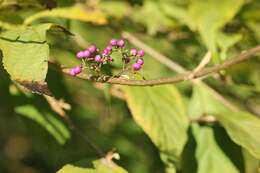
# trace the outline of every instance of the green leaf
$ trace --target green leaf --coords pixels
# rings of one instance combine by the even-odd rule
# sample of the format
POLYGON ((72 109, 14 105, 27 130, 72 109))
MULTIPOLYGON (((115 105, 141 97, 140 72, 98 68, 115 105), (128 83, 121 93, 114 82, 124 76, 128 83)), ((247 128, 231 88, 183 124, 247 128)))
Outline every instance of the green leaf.
POLYGON ((200 33, 202 38, 209 50, 211 50, 213 54, 217 53, 217 45, 216 47, 217 39, 217 32, 226 24, 232 19, 242 6, 244 4, 244 0, 210 0, 206 1, 202 0, 194 0, 193 2, 192 0, 188 10, 189 19, 188 24, 192 30, 198 30, 200 33))
POLYGON ((159 3, 160 2, 156 1, 145 0, 144 3, 143 7, 141 7, 134 9, 132 14, 131 17, 137 22, 144 24, 147 28, 149 34, 153 35, 157 33, 159 31, 167 29, 172 26, 174 26, 175 22, 167 17, 159 7, 158 9, 159 3), (148 18, 153 19, 151 20, 147 20, 148 18))
POLYGON ((217 99, 217 97, 212 90, 203 85, 195 85, 194 87, 192 99, 190 103, 189 115, 192 117, 198 117, 204 115, 202 114, 207 114, 214 115, 217 119, 222 124, 229 135, 234 142, 241 146, 245 148, 255 157, 259 159, 260 157, 260 136, 258 132, 260 131, 260 119, 249 113, 245 112, 233 112, 217 99))
POLYGON ((199 117, 205 114, 214 114, 222 112, 230 111, 230 109, 226 107, 223 103, 218 100, 219 96, 216 95, 214 90, 201 83, 200 83, 193 85, 193 93, 192 98, 189 105, 189 115, 194 118, 199 117))
MULTIPOLYGON (((217 143, 214 137, 213 129, 210 127, 201 127, 195 123, 192 127, 192 131, 195 138, 197 144, 196 151, 196 156, 198 163, 198 173, 205 173, 209 172, 214 173, 223 172, 236 173, 240 172, 238 170, 229 158, 220 147, 217 143)), ((193 85, 193 93, 192 98, 189 104, 189 117, 196 118, 202 116, 205 114, 215 115, 217 113, 224 112, 229 110, 223 103, 219 101, 219 96, 216 95, 214 90, 201 83, 196 83, 198 84, 193 85)))
POLYGON ((63 144, 67 141, 66 140, 70 138, 70 133, 69 131, 64 124, 53 115, 48 112, 41 112, 31 105, 24 105, 15 108, 15 111, 23 116, 28 118, 36 122, 44 128, 56 139, 58 143, 63 144))
POLYGON ((127 171, 110 160, 108 160, 104 158, 100 159, 93 162, 94 166, 94 169, 90 168, 83 168, 71 165, 66 165, 60 170, 56 173, 127 173, 127 171))
POLYGON ((248 150, 250 154, 259 159, 260 159, 260 119, 253 115, 247 112, 225 112, 227 113, 216 114, 217 119, 219 120, 226 130, 228 134, 234 142, 240 145, 248 150))
POLYGON ((32 91, 37 93, 51 95, 50 91, 49 91, 45 80, 48 68, 49 52, 49 47, 46 40, 46 31, 50 29, 61 30, 65 32, 65 29, 59 26, 51 24, 42 24, 31 27, 24 27, 11 30, 4 32, 0 35, 0 48, 3 54, 3 65, 4 67, 11 77, 13 81, 14 80, 28 89, 32 91))
POLYGON ((83 168, 71 165, 65 165, 62 169, 57 172, 58 173, 95 173, 97 172, 93 169, 83 168))
POLYGON ((96 10, 90 10, 85 7, 82 5, 79 4, 74 6, 61 8, 54 8, 56 9, 42 11, 31 16, 27 18, 26 19, 24 22, 25 25, 27 25, 40 18, 51 17, 58 17, 76 20, 80 20, 86 22, 91 22, 99 24, 104 24, 107 22, 105 16, 100 11, 96 10))
POLYGON ((127 15, 131 12, 131 9, 128 3, 123 1, 101 1, 100 4, 101 9, 103 10, 106 15, 112 16, 117 18, 121 18, 127 15))
POLYGON ((214 137, 213 129, 210 127, 200 127, 199 125, 195 124, 192 126, 192 130, 196 140, 197 145, 196 152, 196 156, 198 163, 198 169, 197 173, 209 173, 207 172, 213 173, 217 173, 221 172, 226 173, 239 173, 239 171, 232 162, 229 158, 222 150, 217 143, 214 137))
POLYGON ((236 34, 228 35, 223 32, 218 32, 217 35, 217 42, 218 46, 220 49, 220 57, 223 61, 224 60, 227 58, 227 53, 228 49, 235 45, 238 42, 242 39, 242 35, 240 34, 236 34))
POLYGON ((124 90, 126 94, 126 99, 129 107, 136 122, 142 127, 146 134, 150 137, 154 144, 158 147, 161 152, 162 159, 166 165, 170 162, 178 162, 182 151, 187 139, 187 134, 188 120, 186 116, 185 109, 182 100, 181 96, 178 91, 174 86, 170 85, 164 85, 166 86, 142 87, 125 87, 124 90))
POLYGON ((42 7, 42 6, 38 0, 0 0, 0 9, 9 7, 10 6, 14 6, 22 8, 25 7, 38 7, 38 8, 42 7))

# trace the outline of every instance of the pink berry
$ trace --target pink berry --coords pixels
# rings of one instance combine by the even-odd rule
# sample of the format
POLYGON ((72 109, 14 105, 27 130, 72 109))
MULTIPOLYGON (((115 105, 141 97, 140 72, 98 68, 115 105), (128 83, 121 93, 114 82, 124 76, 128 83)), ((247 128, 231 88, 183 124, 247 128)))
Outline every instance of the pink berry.
POLYGON ((74 68, 71 68, 69 72, 69 73, 71 76, 75 76, 76 75, 75 70, 74 68))
POLYGON ((82 72, 82 68, 79 66, 75 67, 74 70, 75 74, 78 74, 82 72))
POLYGON ((141 57, 143 57, 145 54, 144 50, 139 50, 137 54, 141 57))
POLYGON ((91 53, 95 53, 97 49, 95 45, 92 45, 88 47, 88 51, 91 53))
POLYGON ((133 70, 135 71, 139 71, 140 70, 142 66, 140 64, 136 63, 135 62, 132 66, 133 70))
POLYGON ((95 57, 95 61, 98 62, 102 62, 102 58, 101 55, 96 55, 95 57))
POLYGON ((122 40, 118 40, 116 44, 117 44, 118 47, 124 47, 125 43, 125 41, 121 39, 122 40))
POLYGON ((145 64, 144 63, 144 60, 142 58, 138 58, 137 63, 141 65, 145 64))
POLYGON ((112 47, 111 46, 107 46, 105 49, 110 52, 112 51, 112 47))
POLYGON ((84 53, 84 57, 86 58, 90 57, 91 53, 89 50, 85 50, 84 53))
POLYGON ((76 56, 78 56, 76 57, 80 59, 84 57, 84 51, 79 51, 76 56))
POLYGON ((102 52, 102 55, 106 56, 110 54, 111 52, 106 49, 105 48, 102 52))
POLYGON ((137 50, 135 49, 131 49, 130 52, 131 55, 136 56, 137 54, 137 50))
POLYGON ((113 58, 109 56, 107 60, 109 61, 113 61, 113 58))
POLYGON ((115 46, 117 45, 117 40, 115 39, 111 39, 110 41, 110 45, 115 46))

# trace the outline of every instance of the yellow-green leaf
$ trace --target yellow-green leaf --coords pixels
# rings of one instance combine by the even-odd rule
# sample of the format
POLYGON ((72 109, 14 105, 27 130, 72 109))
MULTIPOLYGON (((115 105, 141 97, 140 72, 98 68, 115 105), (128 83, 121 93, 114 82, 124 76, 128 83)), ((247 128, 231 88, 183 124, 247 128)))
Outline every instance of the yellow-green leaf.
POLYGON ((162 158, 165 163, 168 164, 167 161, 171 160, 172 161, 178 162, 182 151, 187 139, 186 131, 188 127, 188 121, 184 105, 182 101, 182 98, 177 89, 172 85, 164 85, 166 86, 142 87, 125 87, 124 90, 126 94, 126 98, 128 105, 135 120, 143 129, 148 136, 150 137, 154 144, 158 147, 161 152, 162 158))
POLYGON ((45 80, 48 68, 49 52, 49 47, 46 40, 46 34, 47 30, 54 28, 56 30, 61 30, 64 32, 69 33, 65 29, 59 26, 51 24, 43 24, 30 27, 22 27, 6 31, 0 34, 0 48, 2 52, 3 56, 3 65, 5 69, 11 77, 11 79, 16 81, 31 91, 43 94, 51 95, 50 91, 49 91, 45 80))
POLYGON ((70 7, 59 8, 55 8, 51 10, 48 10, 42 11, 31 16, 27 18, 24 22, 25 25, 29 25, 30 24, 34 21, 40 18, 51 17, 57 17, 71 19, 75 20, 79 20, 87 22, 92 22, 98 24, 104 24, 107 22, 105 17, 103 13, 100 11, 96 10, 92 10, 82 5, 78 4, 77 5, 70 7))
POLYGON ((218 172, 227 173, 239 173, 239 171, 234 164, 230 159, 224 152, 217 143, 214 137, 213 129, 210 127, 200 127, 199 125, 195 124, 192 126, 192 130, 196 140, 197 145, 196 150, 196 158, 198 162, 198 169, 197 173, 220 173, 218 172))
POLYGON ((239 145, 240 145, 248 150, 250 154, 259 159, 260 159, 260 118, 257 117, 249 113, 245 112, 226 112, 224 113, 216 114, 217 119, 220 121, 233 141, 239 145))
POLYGON ((110 160, 104 159, 106 158, 102 158, 93 162, 94 166, 94 168, 83 168, 71 165, 66 165, 56 173, 127 173, 127 171, 110 160))

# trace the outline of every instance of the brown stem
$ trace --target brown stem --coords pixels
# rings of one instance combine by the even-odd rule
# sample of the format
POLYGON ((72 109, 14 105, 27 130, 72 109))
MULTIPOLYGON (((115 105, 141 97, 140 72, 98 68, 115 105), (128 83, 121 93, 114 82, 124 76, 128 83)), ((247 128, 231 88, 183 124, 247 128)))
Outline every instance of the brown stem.
MULTIPOLYGON (((189 77, 192 74, 193 75, 193 79, 195 79, 203 77, 211 74, 225 69, 236 64, 238 64, 247 60, 254 57, 254 55, 260 52, 260 45, 245 51, 244 51, 240 54, 232 58, 227 60, 221 64, 216 65, 212 67, 205 68, 200 71, 196 72, 198 73, 193 74, 193 72, 187 72, 177 75, 173 77, 168 77, 156 79, 148 80, 130 80, 118 78, 109 78, 106 80, 102 82, 113 84, 127 85, 134 86, 150 86, 168 84, 177 83, 183 81, 189 80, 189 77)), ((81 74, 76 77, 85 80, 89 80, 97 82, 94 78, 89 75, 85 74, 81 74)), ((69 74, 69 69, 67 68, 61 68, 62 72, 66 74, 69 74)))

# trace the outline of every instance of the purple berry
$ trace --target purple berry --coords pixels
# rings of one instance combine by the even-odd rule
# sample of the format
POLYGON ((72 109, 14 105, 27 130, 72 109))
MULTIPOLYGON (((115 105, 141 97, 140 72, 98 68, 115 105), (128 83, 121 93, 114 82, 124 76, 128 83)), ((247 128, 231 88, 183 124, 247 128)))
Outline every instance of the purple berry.
POLYGON ((107 60, 109 61, 113 61, 113 58, 109 56, 107 60))
POLYGON ((105 48, 102 52, 102 55, 106 56, 110 54, 111 52, 106 49, 105 48))
POLYGON ((71 68, 69 72, 69 73, 71 76, 75 76, 76 75, 75 70, 74 68, 71 68))
POLYGON ((75 74, 78 74, 82 72, 82 68, 79 66, 75 67, 74 66, 74 70, 75 74))
POLYGON ((117 44, 118 47, 124 47, 125 43, 125 41, 121 39, 122 40, 118 40, 116 44, 117 44))
POLYGON ((102 62, 102 58, 101 55, 96 55, 95 57, 95 61, 98 62, 102 62))
POLYGON ((112 51, 112 47, 111 46, 107 46, 105 49, 110 52, 112 51))
POLYGON ((133 70, 135 71, 139 71, 140 70, 142 66, 140 64, 136 63, 135 62, 132 66, 133 70))
POLYGON ((76 56, 78 56, 76 57, 80 59, 84 57, 84 51, 79 51, 76 56))
POLYGON ((115 39, 111 39, 110 41, 110 45, 115 46, 117 45, 117 40, 115 39))
POLYGON ((125 58, 124 61, 127 65, 130 61, 130 58, 125 58))
POLYGON ((144 63, 144 60, 142 58, 138 58, 137 63, 141 65, 145 64, 144 63))
POLYGON ((92 45, 88 47, 88 51, 91 53, 95 53, 97 49, 95 45, 92 45))
POLYGON ((145 54, 144 50, 139 50, 137 54, 141 57, 143 57, 145 54))
POLYGON ((135 49, 131 49, 130 52, 131 55, 136 56, 137 54, 137 50, 135 49))
POLYGON ((90 57, 91 53, 89 50, 85 50, 84 53, 84 57, 86 58, 90 57))

